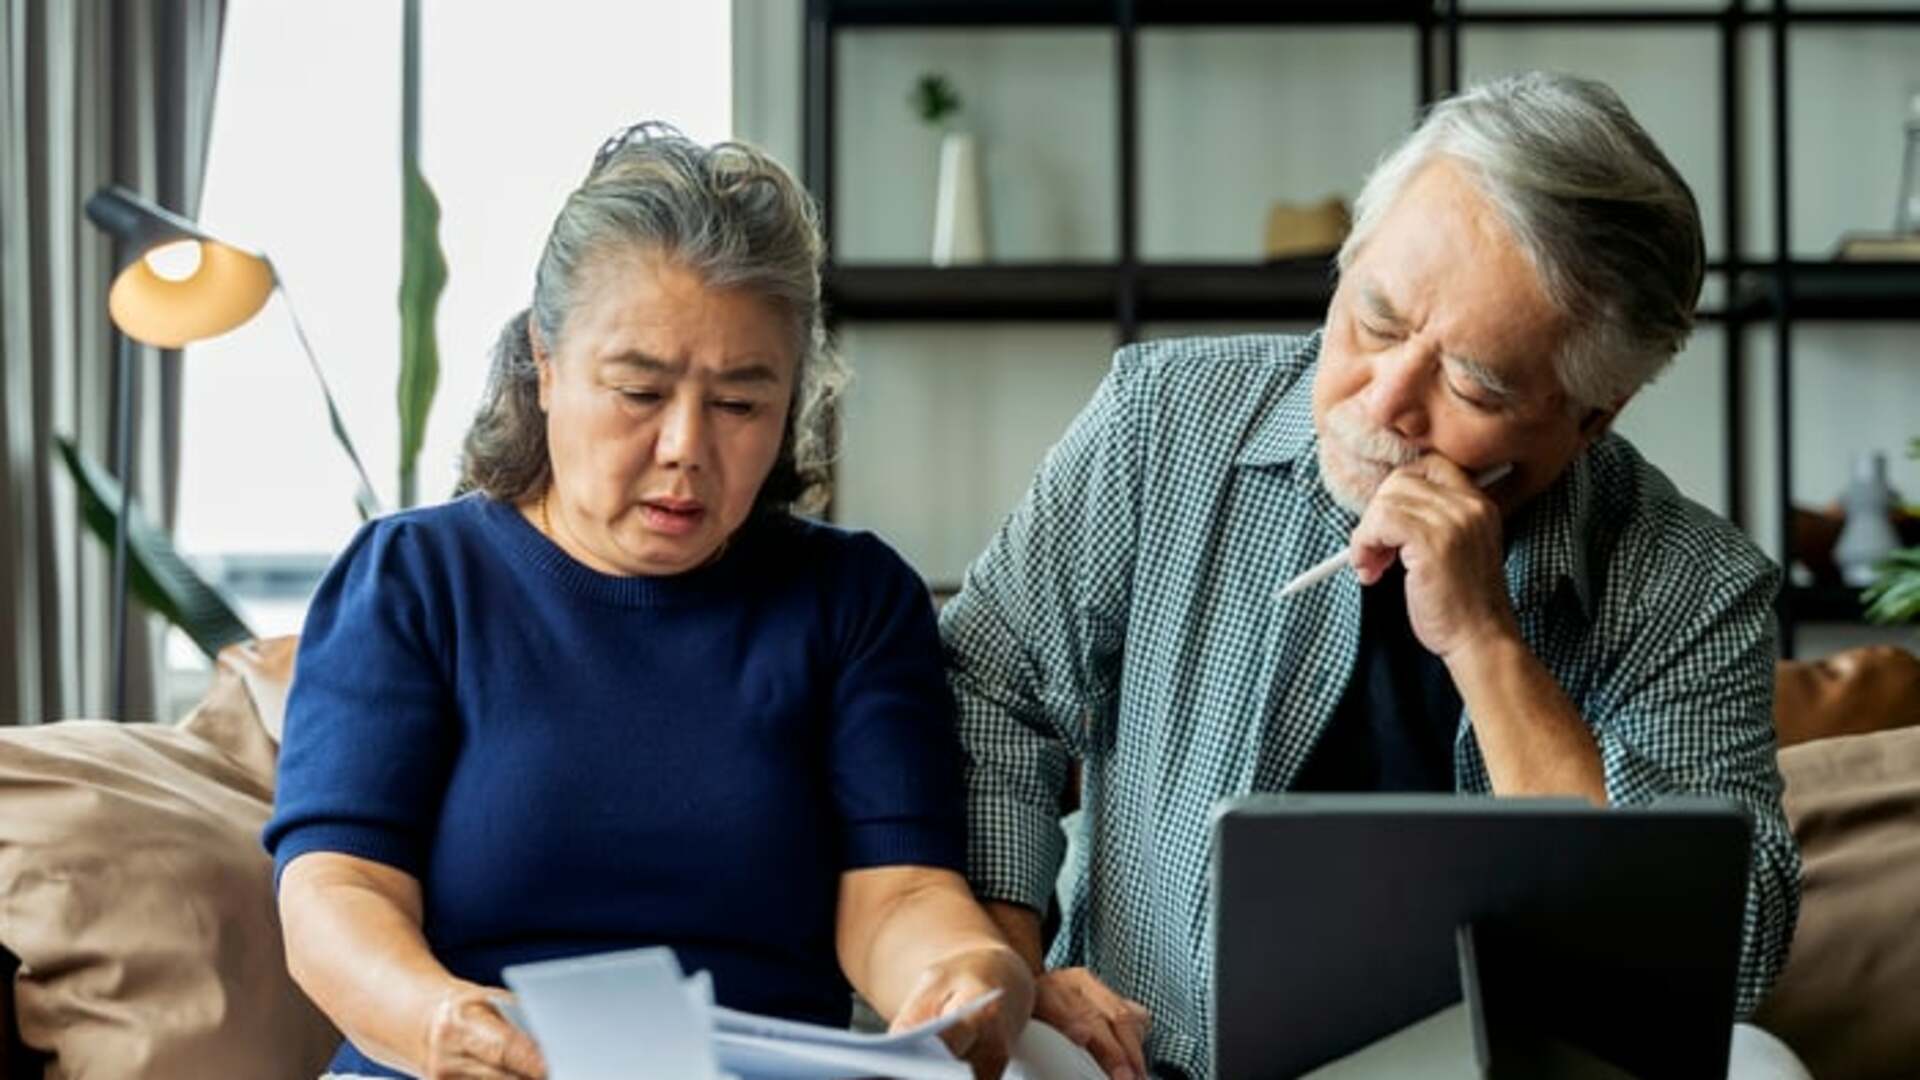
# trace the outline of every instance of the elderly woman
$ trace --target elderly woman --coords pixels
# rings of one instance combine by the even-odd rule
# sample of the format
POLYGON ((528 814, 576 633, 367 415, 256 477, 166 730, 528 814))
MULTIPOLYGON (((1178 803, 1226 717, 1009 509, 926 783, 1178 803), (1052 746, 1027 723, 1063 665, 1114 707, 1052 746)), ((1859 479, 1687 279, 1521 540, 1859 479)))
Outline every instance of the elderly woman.
POLYGON ((958 752, 931 605, 917 576, 878 539, 799 520, 788 509, 817 488, 825 411, 839 372, 824 344, 818 272, 822 246, 810 201, 781 166, 744 145, 702 146, 655 124, 610 139, 558 215, 538 266, 531 309, 509 320, 464 458, 467 496, 368 524, 330 571, 310 607, 288 710, 275 816, 268 826, 291 973, 348 1038, 331 1067, 342 1074, 539 1077, 539 1050, 492 1007, 505 965, 638 946, 671 945, 685 969, 709 971, 722 1004, 791 1018, 846 1024, 852 987, 898 1024, 933 1017, 993 988, 1007 992, 995 1008, 960 1023, 948 1040, 983 1075, 996 1075, 1031 1007, 1032 979, 958 876, 965 844, 958 752))

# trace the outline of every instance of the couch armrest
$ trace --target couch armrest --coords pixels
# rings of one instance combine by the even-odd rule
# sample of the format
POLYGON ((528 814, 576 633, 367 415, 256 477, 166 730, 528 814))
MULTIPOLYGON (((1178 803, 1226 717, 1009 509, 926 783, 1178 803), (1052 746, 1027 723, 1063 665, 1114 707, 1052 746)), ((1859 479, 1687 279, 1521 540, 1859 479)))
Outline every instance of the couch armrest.
POLYGON ((1844 651, 1826 659, 1811 662, 1782 661, 1777 665, 1775 719, 1781 748, 1824 738, 1870 733, 1920 724, 1920 657, 1896 646, 1873 646, 1844 651))

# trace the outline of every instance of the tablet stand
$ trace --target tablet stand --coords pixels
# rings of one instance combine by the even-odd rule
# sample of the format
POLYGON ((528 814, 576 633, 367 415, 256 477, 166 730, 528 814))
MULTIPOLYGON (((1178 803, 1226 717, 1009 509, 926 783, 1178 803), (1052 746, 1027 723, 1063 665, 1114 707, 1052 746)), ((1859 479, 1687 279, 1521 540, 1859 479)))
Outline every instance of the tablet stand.
POLYGON ((1555 978, 1580 977, 1578 972, 1546 971, 1518 940, 1503 935, 1495 923, 1459 925, 1455 935, 1462 993, 1472 1034, 1476 1064, 1483 1080, 1635 1080, 1633 1075, 1581 1048, 1562 1034, 1563 1026, 1556 1022, 1555 978))

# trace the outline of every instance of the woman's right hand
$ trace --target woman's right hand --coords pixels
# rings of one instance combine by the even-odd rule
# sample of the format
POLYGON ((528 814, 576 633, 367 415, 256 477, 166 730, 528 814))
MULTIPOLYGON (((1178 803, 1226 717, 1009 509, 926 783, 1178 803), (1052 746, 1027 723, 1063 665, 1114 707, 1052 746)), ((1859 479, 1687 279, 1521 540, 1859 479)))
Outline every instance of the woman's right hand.
POLYGON ((543 1080, 547 1075, 546 1065, 533 1039, 508 1021, 493 1004, 495 999, 508 997, 506 991, 465 982, 453 984, 436 1005, 430 1017, 426 1037, 426 1065, 423 1080, 543 1080))

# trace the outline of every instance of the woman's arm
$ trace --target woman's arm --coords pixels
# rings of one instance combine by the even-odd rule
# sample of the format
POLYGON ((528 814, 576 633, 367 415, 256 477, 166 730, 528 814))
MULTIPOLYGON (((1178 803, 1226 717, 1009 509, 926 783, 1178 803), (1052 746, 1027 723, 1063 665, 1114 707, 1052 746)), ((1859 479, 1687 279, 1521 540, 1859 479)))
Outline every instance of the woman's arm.
POLYGON ((423 908, 419 883, 411 875, 377 862, 333 852, 311 852, 295 858, 283 871, 279 888, 279 906, 289 970, 296 983, 358 1049, 384 1064, 423 1077, 460 1076, 545 1077, 544 1063, 530 1038, 505 1021, 487 1001, 502 992, 456 978, 433 957, 421 929, 423 908))
POLYGON ((852 870, 842 875, 837 920, 837 949, 844 972, 861 995, 897 1028, 908 1027, 943 1014, 993 989, 1005 991, 1000 1001, 942 1034, 955 1054, 973 1063, 977 1077, 998 1077, 1033 1006, 1033 981, 1027 966, 976 902, 961 876, 949 870, 907 865, 852 870))

